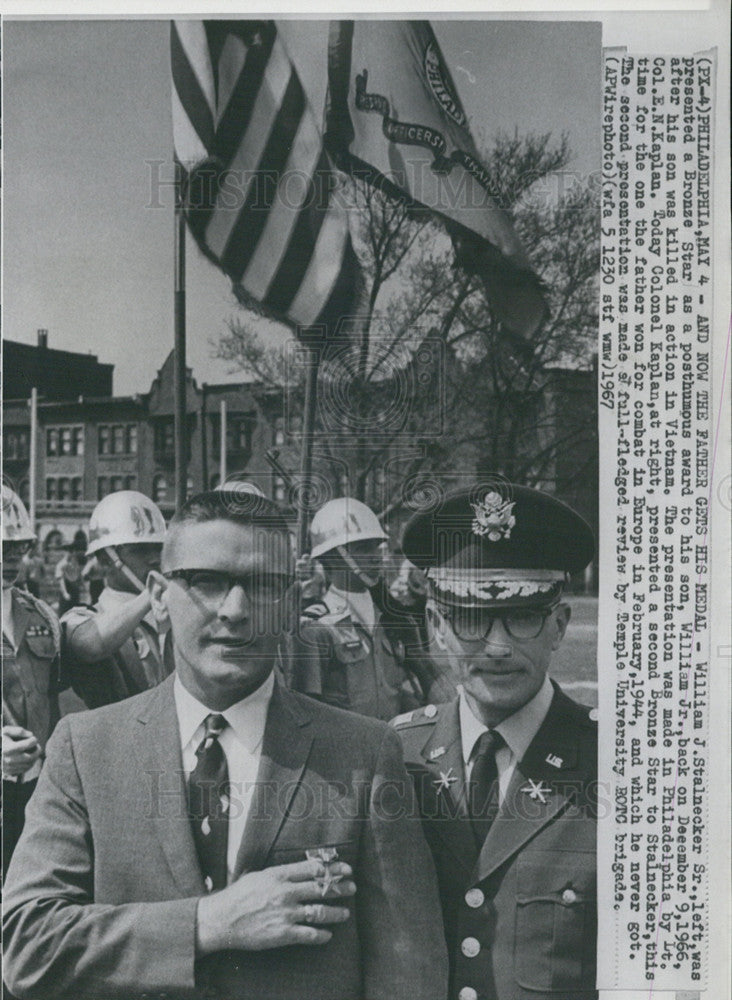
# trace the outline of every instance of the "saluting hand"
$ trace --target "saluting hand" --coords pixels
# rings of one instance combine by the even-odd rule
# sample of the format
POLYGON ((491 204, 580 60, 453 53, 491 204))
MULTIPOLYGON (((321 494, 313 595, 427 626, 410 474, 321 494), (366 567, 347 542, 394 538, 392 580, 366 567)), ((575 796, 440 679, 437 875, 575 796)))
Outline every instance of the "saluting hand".
MULTIPOLYGON (((200 899, 197 911, 196 947, 200 955, 227 949, 260 950, 299 944, 324 945, 332 938, 332 932, 321 925, 344 923, 349 918, 349 910, 346 906, 326 905, 324 899, 353 897, 357 888, 349 878, 330 885, 325 897, 316 879, 325 876, 325 868, 320 861, 308 860, 245 874, 225 889, 200 899)), ((345 863, 338 862, 329 866, 331 875, 350 876, 353 870, 345 863)))

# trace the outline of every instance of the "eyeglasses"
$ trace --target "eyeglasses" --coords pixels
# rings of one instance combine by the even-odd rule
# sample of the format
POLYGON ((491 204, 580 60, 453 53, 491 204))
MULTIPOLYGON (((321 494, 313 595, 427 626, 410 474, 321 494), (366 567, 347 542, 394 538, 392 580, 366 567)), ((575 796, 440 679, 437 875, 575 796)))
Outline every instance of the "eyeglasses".
POLYGON ((449 623, 457 638, 467 642, 487 640, 497 619, 501 621, 505 630, 510 637, 519 640, 529 640, 537 637, 543 629, 545 621, 557 607, 556 603, 546 609, 524 609, 508 611, 502 614, 497 614, 484 608, 440 607, 442 615, 449 623))
POLYGON ((264 607, 278 602, 284 597, 290 582, 290 577, 284 574, 255 573, 243 575, 237 575, 210 569, 182 568, 169 571, 162 574, 168 580, 182 581, 190 592, 199 600, 209 605, 221 605, 235 585, 241 587, 251 604, 258 607, 264 607))

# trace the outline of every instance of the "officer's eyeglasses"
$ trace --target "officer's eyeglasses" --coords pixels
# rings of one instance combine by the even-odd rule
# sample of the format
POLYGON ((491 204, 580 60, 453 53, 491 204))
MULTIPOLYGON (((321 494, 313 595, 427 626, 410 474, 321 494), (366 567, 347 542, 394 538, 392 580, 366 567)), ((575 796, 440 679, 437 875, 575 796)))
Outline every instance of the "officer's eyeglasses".
POLYGON ((519 640, 527 640, 535 638, 540 634, 547 619, 557 607, 557 602, 547 608, 511 610, 500 614, 480 608, 447 607, 440 605, 441 614, 449 623, 452 630, 458 639, 468 642, 487 640, 497 619, 501 621, 505 630, 510 637, 519 640))
POLYGON ((166 579, 182 582, 195 598, 208 605, 221 606, 234 586, 240 586, 252 605, 258 607, 264 607, 281 601, 287 591, 291 578, 284 574, 258 573, 237 575, 215 570, 191 568, 182 568, 169 571, 162 574, 166 579))

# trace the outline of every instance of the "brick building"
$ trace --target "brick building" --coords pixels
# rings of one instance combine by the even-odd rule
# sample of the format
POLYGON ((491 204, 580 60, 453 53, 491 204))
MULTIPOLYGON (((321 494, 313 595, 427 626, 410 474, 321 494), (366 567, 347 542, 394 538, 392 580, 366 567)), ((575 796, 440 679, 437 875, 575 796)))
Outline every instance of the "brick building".
MULTIPOLYGON (((145 393, 129 396, 112 395, 112 366, 100 364, 94 356, 51 350, 44 331, 37 348, 5 342, 3 380, 3 473, 25 501, 29 502, 30 426, 30 377, 38 378, 36 458, 36 519, 40 542, 48 549, 71 540, 78 529, 84 529, 94 505, 106 494, 120 489, 137 489, 154 499, 167 517, 173 513, 175 486, 174 415, 174 368, 172 351, 145 393), (14 365, 28 360, 28 371, 20 372, 14 365)), ((189 369, 186 382, 189 493, 216 486, 221 480, 222 403, 226 414, 226 475, 242 473, 266 494, 282 502, 288 499, 287 484, 264 456, 274 448, 284 469, 295 473, 299 465, 299 439, 288 434, 298 429, 298 414, 290 413, 286 425, 284 392, 255 382, 198 385, 189 369)), ((531 472, 530 481, 574 506, 598 533, 596 372, 556 368, 547 372, 545 390, 534 400, 541 413, 526 413, 533 455, 537 436, 562 445, 548 448, 551 458, 531 472)), ((353 492, 342 447, 337 446, 326 463, 315 461, 314 471, 333 483, 334 495, 353 492), (334 458, 343 460, 341 474, 334 458)), ((364 499, 380 511, 392 469, 401 469, 396 453, 370 474, 364 499)), ((515 479, 514 460, 520 465, 521 446, 507 449, 504 468, 492 469, 515 479)), ((479 445, 460 458, 459 468, 483 468, 479 445)), ((395 541, 408 510, 391 512, 389 526, 395 541)))

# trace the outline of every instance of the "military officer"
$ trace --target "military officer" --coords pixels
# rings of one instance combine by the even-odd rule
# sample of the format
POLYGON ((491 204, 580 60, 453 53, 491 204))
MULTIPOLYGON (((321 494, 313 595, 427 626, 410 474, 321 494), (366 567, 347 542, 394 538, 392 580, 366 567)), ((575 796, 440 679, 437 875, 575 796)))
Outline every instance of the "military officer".
POLYGON ((385 589, 382 581, 383 561, 380 548, 388 538, 375 514, 367 505, 353 498, 345 497, 329 501, 315 515, 310 528, 311 556, 322 564, 329 582, 323 598, 304 607, 299 637, 301 649, 296 655, 291 683, 293 688, 333 705, 387 721, 397 713, 424 703, 426 690, 420 685, 413 662, 408 660, 403 636, 390 620, 388 602, 381 599, 385 589))
POLYGON ((594 556, 592 529, 572 509, 542 492, 498 481, 489 486, 450 493, 436 512, 416 514, 405 527, 403 546, 406 557, 426 571, 430 590, 425 613, 434 655, 449 663, 461 687, 453 703, 426 706, 394 720, 418 795, 423 822, 437 868, 451 967, 450 1000, 589 1000, 596 997, 596 807, 597 746, 596 713, 572 701, 547 675, 551 657, 561 647, 571 612, 562 595, 569 574, 581 571, 594 556))
POLYGON ((65 632, 64 655, 75 691, 92 708, 119 701, 155 686, 171 673, 173 668, 172 649, 158 629, 152 615, 150 597, 145 584, 149 571, 159 568, 166 526, 160 509, 144 494, 132 490, 112 492, 98 503, 90 518, 87 557, 96 555, 105 570, 106 584, 93 608, 80 606, 70 609, 61 619, 65 632))
POLYGON ((36 538, 23 502, 9 487, 2 485, 2 716, 3 838, 3 875, 6 870, 24 823, 25 807, 37 783, 46 743, 59 718, 58 694, 63 686, 59 671, 60 631, 57 617, 49 606, 26 591, 14 586, 19 573, 23 556, 34 544, 36 538))

